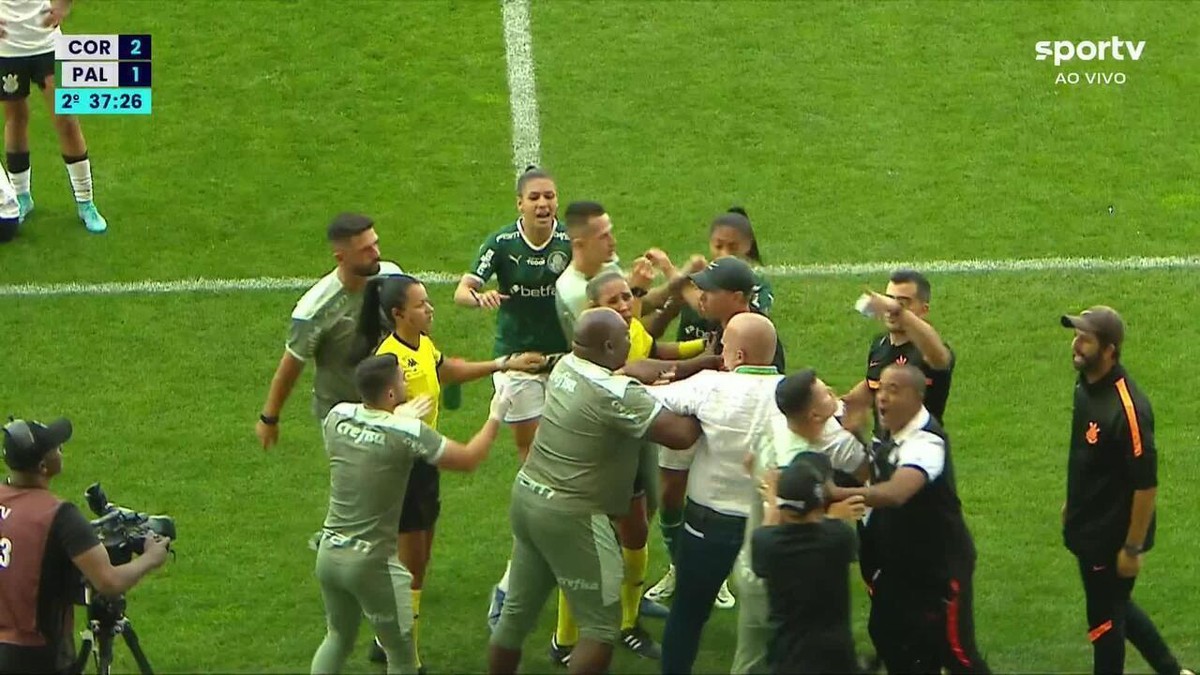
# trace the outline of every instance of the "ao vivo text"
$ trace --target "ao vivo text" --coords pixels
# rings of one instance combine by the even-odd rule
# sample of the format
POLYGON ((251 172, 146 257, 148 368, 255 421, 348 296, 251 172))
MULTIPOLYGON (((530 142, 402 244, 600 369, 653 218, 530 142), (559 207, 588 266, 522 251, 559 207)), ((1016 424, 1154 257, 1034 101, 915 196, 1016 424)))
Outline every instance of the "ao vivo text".
POLYGON ((1125 74, 1120 72, 1110 73, 1101 73, 1097 72, 1080 74, 1075 72, 1063 73, 1060 72, 1056 77, 1055 84, 1078 84, 1082 82, 1091 85, 1125 84, 1126 80, 1125 74))

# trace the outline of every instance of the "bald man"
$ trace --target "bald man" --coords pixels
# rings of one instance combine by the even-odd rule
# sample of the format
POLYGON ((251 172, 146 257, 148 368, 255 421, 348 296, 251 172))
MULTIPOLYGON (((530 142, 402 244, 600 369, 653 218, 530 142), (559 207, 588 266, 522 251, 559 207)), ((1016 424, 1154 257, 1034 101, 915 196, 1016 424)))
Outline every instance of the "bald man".
POLYGON ((514 542, 509 591, 489 648, 490 673, 516 673, 524 640, 536 626, 543 605, 557 585, 564 593, 579 626, 579 640, 568 663, 571 674, 607 672, 614 644, 620 638, 622 555, 612 522, 629 511, 642 441, 648 440, 675 449, 689 449, 701 434, 696 419, 665 410, 636 379, 614 373, 625 365, 630 347, 628 323, 613 309, 599 308, 583 312, 575 324, 572 353, 561 358, 549 376, 545 410, 528 459, 518 474, 513 487, 510 514, 514 542))
POLYGON ((975 644, 972 599, 972 582, 976 553, 958 498, 948 436, 924 404, 927 376, 915 365, 892 365, 883 370, 876 396, 876 407, 882 427, 881 439, 873 452, 869 488, 835 488, 832 495, 837 500, 860 494, 872 510, 862 534, 861 546, 870 546, 878 557, 878 568, 871 581, 871 603, 870 636, 889 673, 912 672, 990 673, 975 644))
POLYGON ((779 413, 775 403, 775 389, 782 376, 773 365, 778 338, 775 328, 768 318, 751 312, 734 315, 724 329, 722 351, 725 371, 703 371, 686 380, 650 388, 650 393, 674 413, 698 418, 703 432, 688 476, 683 531, 678 537, 674 554, 676 590, 662 641, 662 672, 672 674, 691 673, 703 630, 720 588, 730 574, 741 547, 756 486, 744 467, 744 459, 772 430, 779 413))

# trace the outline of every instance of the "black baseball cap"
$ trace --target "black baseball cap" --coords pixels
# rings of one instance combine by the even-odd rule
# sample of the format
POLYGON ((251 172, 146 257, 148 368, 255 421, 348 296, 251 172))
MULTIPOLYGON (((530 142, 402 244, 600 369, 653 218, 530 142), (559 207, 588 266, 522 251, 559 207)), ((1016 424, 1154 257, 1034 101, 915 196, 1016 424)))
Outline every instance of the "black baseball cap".
POLYGON ((1082 312, 1078 315, 1063 315, 1060 320, 1062 326, 1075 329, 1096 335, 1102 344, 1112 345, 1120 349, 1125 333, 1125 323, 1117 311, 1110 307, 1101 305, 1092 307, 1082 312))
POLYGON ((801 514, 806 514, 825 505, 824 477, 810 461, 794 461, 781 472, 777 485, 777 495, 780 508, 790 509, 801 514))
POLYGON ((707 291, 721 290, 728 291, 740 291, 749 296, 757 284, 756 276, 750 265, 738 258, 731 256, 725 256, 714 260, 703 270, 690 275, 690 279, 700 290, 707 291))
POLYGON ((4 426, 4 461, 13 471, 27 471, 37 466, 47 454, 66 443, 72 436, 72 423, 63 417, 47 424, 34 421, 15 420, 4 426))

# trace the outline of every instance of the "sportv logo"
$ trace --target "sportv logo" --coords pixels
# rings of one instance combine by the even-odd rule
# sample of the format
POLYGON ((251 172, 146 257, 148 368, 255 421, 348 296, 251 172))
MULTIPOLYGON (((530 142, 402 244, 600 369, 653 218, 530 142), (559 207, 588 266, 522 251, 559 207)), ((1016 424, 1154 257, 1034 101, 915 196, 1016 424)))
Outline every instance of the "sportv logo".
POLYGON ((1085 61, 1114 59, 1120 61, 1126 60, 1126 53, 1129 59, 1135 61, 1139 60, 1146 45, 1146 41, 1122 41, 1119 36, 1114 36, 1108 41, 1088 41, 1074 42, 1062 40, 1056 41, 1040 41, 1035 44, 1036 60, 1043 61, 1053 57, 1055 66, 1076 59, 1085 61))

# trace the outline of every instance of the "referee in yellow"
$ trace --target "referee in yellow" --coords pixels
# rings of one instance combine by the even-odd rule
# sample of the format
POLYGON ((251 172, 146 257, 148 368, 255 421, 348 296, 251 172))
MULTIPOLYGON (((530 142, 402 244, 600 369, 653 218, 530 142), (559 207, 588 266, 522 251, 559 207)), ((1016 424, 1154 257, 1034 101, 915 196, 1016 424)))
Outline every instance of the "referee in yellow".
MULTIPOLYGON (((430 337, 434 312, 425 286, 414 276, 401 274, 376 277, 366 285, 361 314, 357 323, 358 344, 352 358, 356 362, 372 354, 395 354, 403 371, 409 400, 424 396, 431 398, 431 409, 421 420, 431 428, 437 429, 442 385, 460 383, 487 377, 497 372, 517 371, 532 372, 544 366, 545 356, 533 353, 506 356, 487 361, 472 362, 459 358, 445 358, 430 337)), ((417 461, 411 471, 400 521, 398 539, 398 557, 412 575, 413 641, 419 670, 423 668, 419 654, 418 631, 422 588, 431 555, 435 527, 440 511, 440 473, 435 465, 417 461)), ((386 655, 377 642, 371 647, 370 659, 376 662, 386 662, 386 655)))

